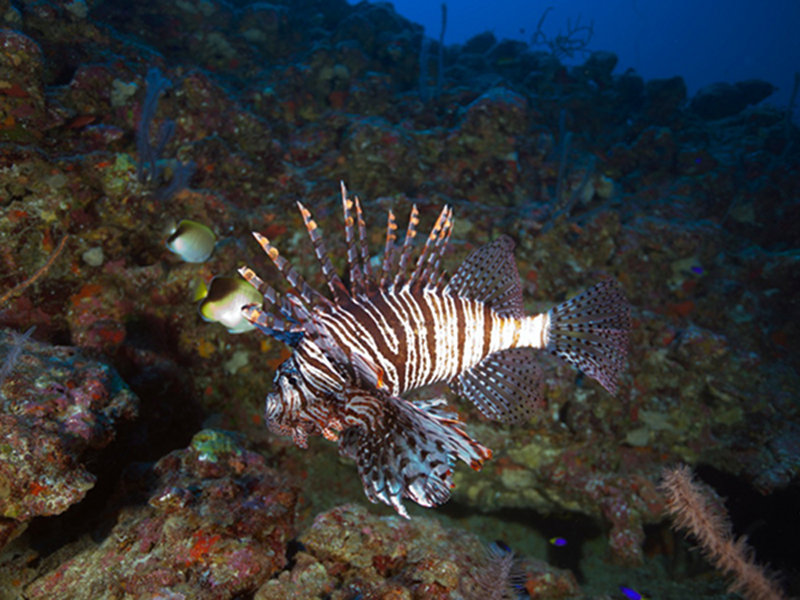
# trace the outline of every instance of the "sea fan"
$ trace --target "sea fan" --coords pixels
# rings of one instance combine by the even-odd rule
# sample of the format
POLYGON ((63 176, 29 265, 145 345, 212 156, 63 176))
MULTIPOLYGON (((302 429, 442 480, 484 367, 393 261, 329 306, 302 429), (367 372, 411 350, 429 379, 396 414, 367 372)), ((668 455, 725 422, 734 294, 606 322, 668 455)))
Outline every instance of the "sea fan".
POLYGON ((518 600, 524 579, 524 572, 521 567, 519 560, 508 546, 499 541, 491 544, 486 548, 486 555, 482 564, 475 573, 472 588, 463 592, 466 599, 470 600, 518 600))
POLYGON ((35 329, 34 325, 22 334, 13 331, 9 331, 9 336, 11 339, 7 353, 3 360, 2 366, 0 366, 0 387, 3 385, 7 377, 13 372, 14 368, 22 353, 23 347, 30 337, 35 329))
POLYGON ((721 502, 712 489, 696 481, 689 467, 684 465, 664 470, 661 488, 667 498, 666 509, 673 519, 675 526, 694 536, 703 552, 712 564, 732 578, 730 588, 732 592, 739 593, 749 600, 780 600, 786 597, 767 571, 755 562, 753 550, 747 545, 745 536, 735 539, 728 516, 721 502))

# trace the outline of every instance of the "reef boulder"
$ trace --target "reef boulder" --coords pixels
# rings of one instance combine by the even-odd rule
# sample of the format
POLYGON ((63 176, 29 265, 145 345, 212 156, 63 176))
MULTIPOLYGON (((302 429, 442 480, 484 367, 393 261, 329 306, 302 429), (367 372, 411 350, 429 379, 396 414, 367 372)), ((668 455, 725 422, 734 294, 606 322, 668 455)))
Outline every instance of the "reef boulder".
POLYGON ((757 104, 771 95, 778 88, 765 81, 753 79, 732 84, 721 82, 711 84, 700 89, 691 100, 690 104, 691 110, 706 120, 716 120, 736 115, 750 105, 757 104))
POLYGON ((113 440, 120 422, 133 419, 137 415, 139 400, 111 367, 83 356, 73 348, 52 346, 31 340, 28 334, 16 334, 9 330, 0 330, 0 355, 6 360, 0 372, 0 520, 0 547, 18 535, 33 517, 59 514, 82 499, 95 483, 95 475, 85 466, 90 462, 97 464, 102 449, 113 440))
POLYGON ((280 474, 267 466, 267 458, 240 445, 240 437, 220 430, 206 429, 197 433, 188 448, 171 452, 152 466, 139 465, 128 470, 120 495, 133 490, 146 490, 147 504, 125 506, 119 511, 116 523, 100 543, 90 546, 27 586, 24 597, 32 599, 161 598, 227 599, 251 594, 286 565, 287 543, 294 533, 297 492, 280 474))

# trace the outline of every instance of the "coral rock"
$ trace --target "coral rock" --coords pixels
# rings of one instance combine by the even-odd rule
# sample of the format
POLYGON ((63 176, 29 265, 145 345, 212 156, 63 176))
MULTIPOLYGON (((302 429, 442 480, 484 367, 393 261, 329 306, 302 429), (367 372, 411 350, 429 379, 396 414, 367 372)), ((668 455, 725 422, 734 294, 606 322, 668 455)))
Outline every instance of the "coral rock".
MULTIPOLYGON (((197 434, 188 448, 170 453, 143 474, 143 480, 155 479, 157 483, 150 489, 148 505, 125 508, 120 513, 115 526, 99 545, 85 550, 34 582, 25 590, 27 599, 54 598, 86 599, 102 597, 177 597, 201 599, 225 599, 254 591, 286 564, 286 542, 294 535, 296 491, 267 466, 264 457, 240 447, 236 436, 216 430, 203 430, 197 434)), ((138 487, 142 482, 134 479, 127 487, 138 487)))
MULTIPOLYGON (((8 374, 0 384, 0 440, 0 515, 18 525, 3 528, 5 532, 20 531, 17 526, 37 516, 59 514, 81 499, 94 484, 95 476, 84 466, 90 459, 97 460, 98 452, 114 439, 116 426, 121 421, 133 419, 137 415, 138 400, 110 366, 83 357, 72 348, 56 347, 25 340, 21 344, 19 360, 7 367, 8 374)), ((0 356, 9 357, 18 337, 6 331, 0 331, 0 356)), ((0 534, 0 547, 12 536, 0 534)))

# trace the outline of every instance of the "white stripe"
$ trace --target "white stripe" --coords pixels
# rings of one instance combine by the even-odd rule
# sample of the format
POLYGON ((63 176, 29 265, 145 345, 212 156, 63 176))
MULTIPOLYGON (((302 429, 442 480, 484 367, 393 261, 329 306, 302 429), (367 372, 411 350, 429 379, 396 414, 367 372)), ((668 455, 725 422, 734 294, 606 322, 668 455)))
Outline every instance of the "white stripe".
POLYGON ((462 372, 478 363, 484 357, 483 348, 484 315, 483 306, 481 303, 463 299, 458 299, 462 306, 465 317, 465 333, 464 350, 460 367, 459 372, 462 372))
MULTIPOLYGON (((396 325, 393 331, 394 335, 402 335, 402 338, 398 338, 398 349, 402 339, 408 345, 409 338, 413 335, 412 325, 409 320, 408 312, 403 306, 397 294, 390 291, 388 292, 380 292, 389 310, 392 312, 393 318, 388 320, 394 321, 396 325)), ((392 382, 392 394, 399 394, 409 390, 409 383, 412 364, 411 354, 417 351, 412 347, 407 350, 406 360, 403 365, 393 365, 394 372, 396 376, 392 382), (398 369, 403 368, 403 386, 401 390, 398 369)))
POLYGON ((327 392, 340 392, 343 388, 343 380, 339 377, 335 376, 336 372, 327 357, 317 345, 312 342, 304 340, 301 345, 295 352, 295 359, 297 363, 297 368, 309 385, 319 390, 327 392), (306 355, 323 364, 328 368, 322 369, 317 367, 306 359, 306 355))
POLYGON ((549 317, 548 313, 542 313, 535 316, 524 317, 521 321, 521 330, 518 345, 522 347, 527 346, 535 348, 544 348, 547 343, 547 334, 549 327, 549 317))
MULTIPOLYGON (((399 340, 394 328, 390 325, 384 314, 377 308, 371 300, 366 299, 360 303, 373 319, 378 329, 383 333, 385 341, 391 352, 396 354, 399 349, 399 340)), ((384 292, 380 292, 385 302, 390 303, 384 292)))

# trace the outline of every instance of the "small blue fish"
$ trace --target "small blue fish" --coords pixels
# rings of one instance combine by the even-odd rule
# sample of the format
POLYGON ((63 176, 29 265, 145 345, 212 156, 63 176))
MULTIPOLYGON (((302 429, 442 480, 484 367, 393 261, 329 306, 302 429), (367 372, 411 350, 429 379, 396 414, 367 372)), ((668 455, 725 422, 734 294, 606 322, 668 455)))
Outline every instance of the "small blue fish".
POLYGON ((554 546, 561 547, 563 547, 567 545, 567 541, 565 538, 561 537, 553 537, 549 539, 549 543, 554 546))
POLYGON ((647 597, 639 593, 635 590, 626 586, 620 585, 619 589, 625 596, 631 600, 649 600, 647 597))

